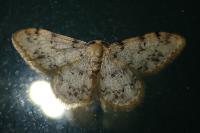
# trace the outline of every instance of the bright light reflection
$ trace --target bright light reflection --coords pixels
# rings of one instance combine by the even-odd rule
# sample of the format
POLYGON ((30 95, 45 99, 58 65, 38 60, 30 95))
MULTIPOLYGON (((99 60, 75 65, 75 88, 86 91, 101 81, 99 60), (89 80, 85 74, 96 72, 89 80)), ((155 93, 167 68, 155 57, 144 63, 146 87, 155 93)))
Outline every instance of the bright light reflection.
POLYGON ((65 110, 65 105, 60 102, 55 96, 53 92, 49 83, 45 81, 36 81, 32 83, 30 87, 30 92, 29 94, 31 99, 35 104, 39 105, 45 114, 46 115, 52 118, 59 118, 64 114, 65 110))

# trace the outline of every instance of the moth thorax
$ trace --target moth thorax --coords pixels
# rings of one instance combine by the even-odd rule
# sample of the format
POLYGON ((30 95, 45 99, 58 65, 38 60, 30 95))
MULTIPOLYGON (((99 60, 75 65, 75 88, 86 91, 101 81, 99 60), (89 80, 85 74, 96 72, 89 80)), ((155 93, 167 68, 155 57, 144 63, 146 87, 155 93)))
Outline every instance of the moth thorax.
POLYGON ((87 50, 87 51, 89 55, 92 66, 93 71, 96 71, 100 69, 102 54, 103 56, 103 47, 101 43, 101 41, 97 41, 99 40, 95 41, 92 41, 92 44, 91 42, 87 50))

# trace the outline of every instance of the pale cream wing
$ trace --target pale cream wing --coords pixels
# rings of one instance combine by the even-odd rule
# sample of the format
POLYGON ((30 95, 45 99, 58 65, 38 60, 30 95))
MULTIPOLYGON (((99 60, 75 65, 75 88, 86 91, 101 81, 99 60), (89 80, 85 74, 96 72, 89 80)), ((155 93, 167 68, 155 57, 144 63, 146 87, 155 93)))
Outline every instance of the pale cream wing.
POLYGON ((102 105, 104 109, 108 108, 112 107, 111 108, 115 110, 122 109, 130 109, 132 108, 140 102, 142 97, 143 97, 144 91, 143 81, 136 76, 134 72, 130 70, 129 66, 124 61, 120 60, 117 59, 119 58, 115 58, 110 49, 106 48, 105 47, 104 52, 102 59, 102 63, 100 73, 100 82, 99 97, 102 105))
POLYGON ((91 59, 90 55, 86 54, 88 53, 86 52, 83 53, 83 58, 79 61, 68 66, 65 66, 59 69, 53 77, 52 82, 52 87, 55 95, 62 101, 67 104, 78 106, 85 105, 89 103, 93 97, 93 94, 96 83, 96 74, 93 72, 92 67, 91 59))
POLYGON ((76 107, 77 106, 82 106, 89 103, 93 96, 94 88, 96 84, 96 75, 95 71, 99 70, 98 66, 98 62, 100 62, 100 58, 95 58, 94 54, 96 49, 99 50, 98 48, 94 47, 94 45, 86 46, 85 42, 78 40, 65 36, 53 33, 49 31, 42 29, 28 28, 30 29, 21 30, 13 34, 12 40, 15 47, 25 61, 34 68, 39 71, 50 75, 52 80, 51 82, 52 88, 56 97, 66 104, 76 107))
POLYGON ((150 74, 156 72, 160 70, 170 62, 181 52, 185 45, 185 40, 182 36, 175 34, 164 32, 161 32, 157 33, 152 33, 146 34, 143 36, 130 38, 122 41, 120 42, 113 43, 110 47, 111 51, 115 58, 125 61, 130 67, 134 68, 134 69, 142 74, 150 74))
POLYGON ((82 54, 85 50, 85 42, 61 35, 42 29, 30 28, 26 29, 20 30, 14 33, 12 37, 12 41, 15 47, 25 61, 30 65, 37 70, 44 73, 48 73, 48 74, 54 70, 62 66, 71 64, 81 59, 82 58, 82 54))

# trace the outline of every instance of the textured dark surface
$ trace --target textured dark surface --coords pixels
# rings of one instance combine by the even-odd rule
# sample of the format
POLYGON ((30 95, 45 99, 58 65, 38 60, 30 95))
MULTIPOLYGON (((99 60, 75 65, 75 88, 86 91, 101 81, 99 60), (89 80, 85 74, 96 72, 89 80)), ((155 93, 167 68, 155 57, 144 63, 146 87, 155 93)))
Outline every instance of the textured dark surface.
POLYGON ((67 132, 78 133, 95 132, 99 133, 110 132, 170 132, 191 132, 197 129, 195 122, 197 118, 198 95, 197 90, 198 76, 197 74, 199 66, 198 50, 199 36, 198 32, 199 22, 199 17, 197 14, 197 4, 192 1, 170 0, 143 1, 129 0, 92 0, 88 1, 70 0, 42 0, 38 1, 34 0, 20 0, 16 1, 12 0, 0 0, 0 133, 7 133, 13 132, 20 133, 46 133, 67 132), (51 31, 86 41, 97 39, 101 39, 110 42, 154 31, 160 31, 175 32, 181 34, 186 37, 187 45, 182 54, 170 65, 167 68, 156 75, 145 78, 146 87, 145 90, 145 97, 142 103, 131 112, 117 113, 103 113, 97 103, 95 107, 87 112, 83 111, 75 112, 77 118, 72 122, 66 118, 56 119, 51 119, 45 116, 35 105, 30 102, 27 92, 27 89, 32 81, 45 78, 36 73, 30 69, 16 51, 11 44, 11 36, 16 30, 30 27, 39 27, 51 30, 51 31))

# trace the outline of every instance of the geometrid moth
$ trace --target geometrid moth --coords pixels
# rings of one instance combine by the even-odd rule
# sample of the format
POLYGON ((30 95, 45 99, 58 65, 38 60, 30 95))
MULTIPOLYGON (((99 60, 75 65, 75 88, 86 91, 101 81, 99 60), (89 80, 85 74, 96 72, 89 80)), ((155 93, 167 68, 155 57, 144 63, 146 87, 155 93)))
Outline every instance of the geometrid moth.
POLYGON ((134 37, 118 42, 116 42, 109 44, 100 40, 97 40, 86 42, 69 37, 61 35, 43 29, 31 28, 16 31, 12 37, 12 41, 16 49, 25 61, 35 69, 51 77, 51 83, 53 91, 57 98, 66 104, 74 105, 73 104, 85 105, 91 101, 93 96, 97 96, 103 106, 107 106, 116 109, 129 109, 135 106, 140 101, 143 96, 144 89, 143 82, 139 75, 147 75, 157 72, 163 68, 177 56, 181 52, 185 45, 185 39, 179 35, 165 32, 153 33, 149 33, 142 36, 134 37))

